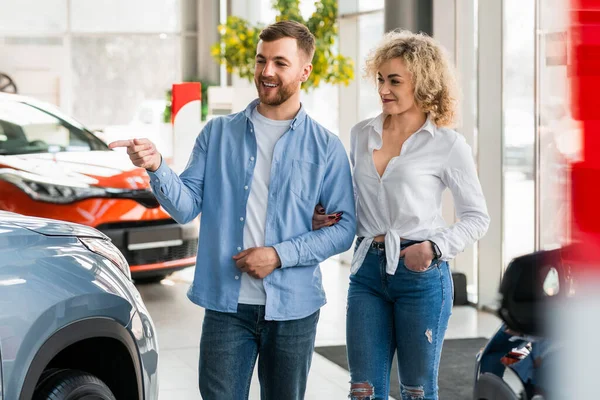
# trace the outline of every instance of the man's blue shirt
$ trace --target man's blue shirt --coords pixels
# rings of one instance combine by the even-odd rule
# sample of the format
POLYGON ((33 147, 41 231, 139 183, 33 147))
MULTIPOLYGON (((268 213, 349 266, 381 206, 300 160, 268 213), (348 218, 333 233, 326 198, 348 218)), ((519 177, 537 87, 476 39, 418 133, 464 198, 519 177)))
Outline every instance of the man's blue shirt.
MULTIPOLYGON (((263 280, 266 293, 265 320, 290 320, 303 318, 313 313, 326 303, 319 262, 347 250, 352 244, 356 230, 355 207, 351 172, 346 151, 338 138, 310 118, 302 106, 288 129, 275 145, 271 170, 265 234, 265 246, 275 247, 282 264, 263 280), (333 226, 312 231, 312 218, 315 206, 320 203, 328 213, 342 211, 343 218, 333 226)), ((208 309, 224 312, 237 312, 241 275, 232 257, 244 249, 243 236, 247 204, 253 177, 257 148, 253 125, 250 120, 251 113, 258 104, 256 99, 242 112, 210 120, 197 138, 187 168, 178 176, 163 162, 157 171, 149 172, 152 189, 163 208, 179 223, 188 223, 202 212, 198 252, 194 280, 187 295, 191 301, 208 309)))

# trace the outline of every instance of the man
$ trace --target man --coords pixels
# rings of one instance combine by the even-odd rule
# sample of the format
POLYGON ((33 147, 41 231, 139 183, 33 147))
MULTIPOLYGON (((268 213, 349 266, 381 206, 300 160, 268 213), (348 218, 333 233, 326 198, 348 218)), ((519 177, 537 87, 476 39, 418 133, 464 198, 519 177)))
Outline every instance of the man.
POLYGON ((355 232, 355 210, 350 168, 346 153, 339 139, 309 117, 300 102, 300 89, 311 73, 315 42, 313 36, 304 25, 290 21, 281 21, 265 28, 261 33, 256 55, 255 82, 259 97, 242 112, 209 121, 197 139, 186 169, 179 177, 163 163, 154 145, 146 139, 110 143, 110 148, 125 146, 133 163, 148 170, 152 188, 162 206, 180 223, 186 223, 202 213, 198 256, 194 280, 188 294, 190 300, 206 309, 201 336, 199 369, 200 391, 204 400, 247 398, 256 357, 263 399, 303 399, 312 356, 320 307, 326 302, 318 263, 351 247, 355 232), (329 223, 322 222, 333 209, 342 212, 329 223), (316 204, 322 204, 315 213, 318 230, 311 230, 316 204))

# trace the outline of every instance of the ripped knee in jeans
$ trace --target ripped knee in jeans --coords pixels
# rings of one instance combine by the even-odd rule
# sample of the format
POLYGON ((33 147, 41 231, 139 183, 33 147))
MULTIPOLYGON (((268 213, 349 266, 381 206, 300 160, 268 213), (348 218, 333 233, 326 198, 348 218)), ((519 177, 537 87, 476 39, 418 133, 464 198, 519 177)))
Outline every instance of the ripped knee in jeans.
POLYGON ((401 387, 402 395, 403 399, 418 400, 422 400, 425 398, 424 387, 422 386, 409 386, 402 384, 401 383, 401 387))
POLYGON ((355 383, 351 383, 350 393, 349 398, 351 400, 372 400, 374 397, 374 388, 372 384, 368 382, 359 382, 355 383))

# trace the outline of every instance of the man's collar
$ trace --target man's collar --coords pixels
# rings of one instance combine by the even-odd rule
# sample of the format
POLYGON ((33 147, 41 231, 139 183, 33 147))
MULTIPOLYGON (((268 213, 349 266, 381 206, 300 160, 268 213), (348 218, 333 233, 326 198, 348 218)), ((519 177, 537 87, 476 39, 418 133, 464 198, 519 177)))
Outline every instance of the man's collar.
MULTIPOLYGON (((301 124, 305 122, 307 115, 304 105, 300 102, 300 108, 298 112, 295 116, 290 123, 290 128, 293 130, 297 129, 301 124)), ((260 99, 257 98, 250 103, 244 111, 244 115, 250 120, 252 113, 256 107, 260 104, 260 99)))

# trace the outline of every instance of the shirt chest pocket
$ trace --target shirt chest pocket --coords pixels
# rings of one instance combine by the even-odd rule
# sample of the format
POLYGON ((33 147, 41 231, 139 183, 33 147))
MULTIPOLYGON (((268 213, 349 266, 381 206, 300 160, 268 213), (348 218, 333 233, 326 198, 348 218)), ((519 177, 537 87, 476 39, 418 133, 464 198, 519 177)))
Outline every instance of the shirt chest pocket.
POLYGON ((321 169, 320 165, 310 162, 299 160, 293 160, 290 179, 290 188, 292 192, 302 200, 311 201, 316 201, 318 195, 320 191, 321 179, 321 169))

